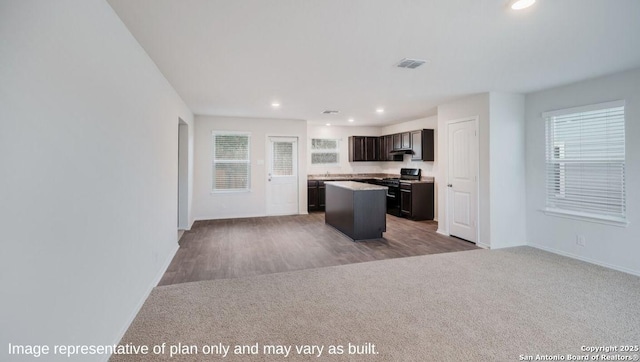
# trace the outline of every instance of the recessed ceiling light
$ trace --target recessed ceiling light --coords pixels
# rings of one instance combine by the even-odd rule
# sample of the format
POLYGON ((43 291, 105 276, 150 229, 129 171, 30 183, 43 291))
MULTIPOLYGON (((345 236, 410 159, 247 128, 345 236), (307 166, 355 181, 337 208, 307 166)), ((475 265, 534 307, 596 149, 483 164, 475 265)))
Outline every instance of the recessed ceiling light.
POLYGON ((348 118, 348 122, 354 122, 354 119, 350 118, 349 120, 348 118))
POLYGON ((516 10, 520 10, 529 7, 534 4, 536 0, 512 0, 509 5, 511 9, 516 10))
POLYGON ((379 113, 383 113, 384 111, 384 109, 383 108, 380 108, 376 109, 376 112, 379 113))
POLYGON ((331 126, 331 123, 326 123, 326 126, 331 126))
POLYGON ((276 108, 280 107, 280 103, 276 102, 274 102, 270 105, 275 108, 276 108))

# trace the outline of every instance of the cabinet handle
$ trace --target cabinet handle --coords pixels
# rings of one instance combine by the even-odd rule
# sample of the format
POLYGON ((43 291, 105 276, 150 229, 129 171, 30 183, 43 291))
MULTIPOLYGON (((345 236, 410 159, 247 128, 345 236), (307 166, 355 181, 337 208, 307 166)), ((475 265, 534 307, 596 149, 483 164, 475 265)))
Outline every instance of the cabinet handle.
POLYGON ((447 184, 447 187, 451 188, 452 186, 452 184, 447 184))

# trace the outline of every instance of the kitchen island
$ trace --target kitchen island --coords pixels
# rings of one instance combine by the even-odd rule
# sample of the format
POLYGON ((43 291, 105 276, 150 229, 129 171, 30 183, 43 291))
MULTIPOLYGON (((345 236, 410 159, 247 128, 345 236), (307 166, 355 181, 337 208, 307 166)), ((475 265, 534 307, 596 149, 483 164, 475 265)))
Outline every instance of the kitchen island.
POLYGON ((386 229, 386 199, 387 187, 351 181, 333 181, 326 183, 325 222, 343 233, 355 241, 361 240, 382 238, 382 234, 386 229))

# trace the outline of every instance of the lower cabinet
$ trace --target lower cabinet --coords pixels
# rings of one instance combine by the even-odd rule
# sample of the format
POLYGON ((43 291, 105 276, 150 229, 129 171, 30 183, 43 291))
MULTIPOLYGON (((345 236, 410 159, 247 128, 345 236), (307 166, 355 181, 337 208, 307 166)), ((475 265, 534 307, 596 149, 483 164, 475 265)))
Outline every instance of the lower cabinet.
POLYGON ((408 186, 403 188, 401 185, 400 194, 400 205, 401 213, 406 216, 412 215, 411 214, 411 198, 412 194, 411 187, 410 185, 408 186))
POLYGON ((325 181, 318 181, 318 210, 320 211, 324 211, 325 209, 326 190, 325 181))
POLYGON ((418 182, 413 183, 405 182, 400 182, 400 207, 402 215, 413 220, 433 220, 434 216, 434 183, 418 182))
POLYGON ((318 192, 317 181, 308 181, 308 211, 317 211, 318 209, 318 192))
POLYGON ((312 181, 308 180, 308 211, 325 211, 325 189, 326 191, 325 181, 312 181))

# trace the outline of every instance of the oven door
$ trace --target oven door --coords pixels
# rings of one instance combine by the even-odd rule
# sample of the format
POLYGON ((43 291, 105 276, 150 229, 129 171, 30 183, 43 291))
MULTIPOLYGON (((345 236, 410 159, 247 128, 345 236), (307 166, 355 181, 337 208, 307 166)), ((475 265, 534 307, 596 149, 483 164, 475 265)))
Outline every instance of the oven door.
POLYGON ((401 216, 400 203, 400 190, 399 186, 388 186, 387 195, 387 213, 396 216, 401 216))

